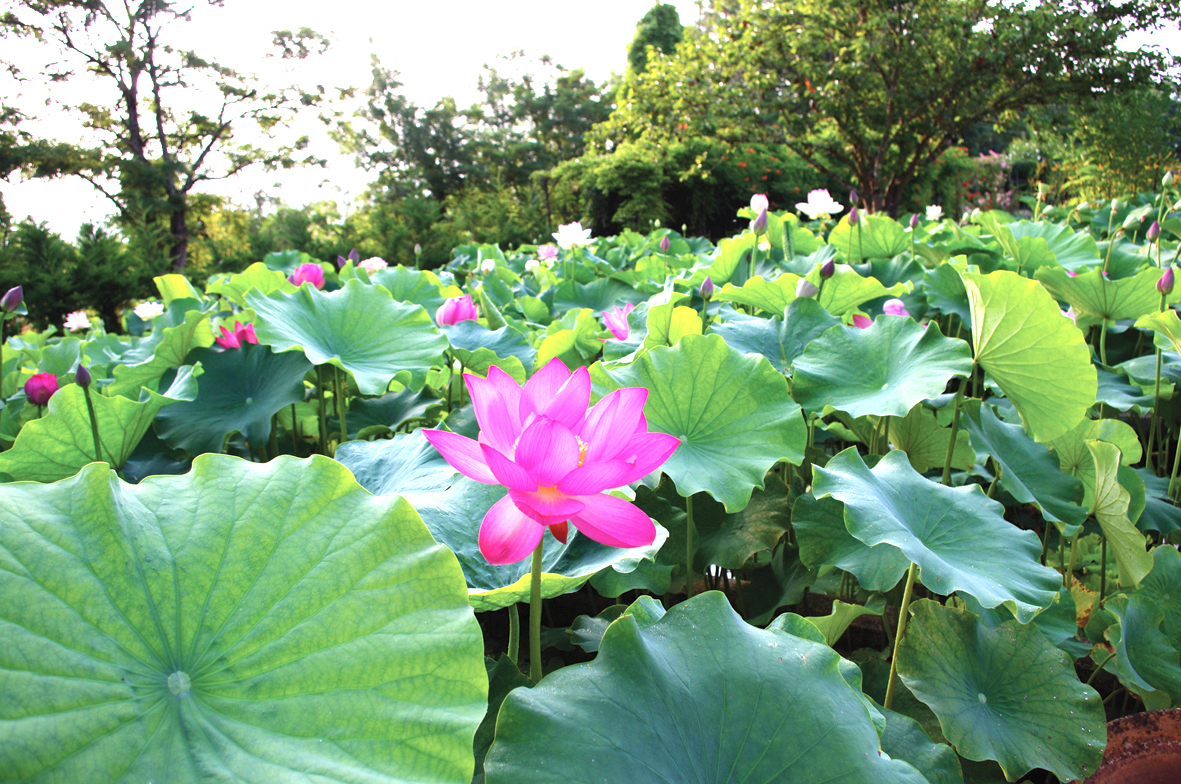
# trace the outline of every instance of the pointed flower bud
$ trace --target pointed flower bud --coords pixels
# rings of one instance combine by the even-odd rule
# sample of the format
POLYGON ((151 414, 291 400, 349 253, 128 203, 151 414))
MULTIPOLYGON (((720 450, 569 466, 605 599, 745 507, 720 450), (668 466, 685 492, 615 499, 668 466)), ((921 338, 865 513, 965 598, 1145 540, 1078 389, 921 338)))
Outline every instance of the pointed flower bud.
POLYGON ((1047 196, 1051 191, 1051 186, 1043 182, 1037 182, 1037 194, 1039 198, 1047 196))
POLYGON ((414 247, 414 252, 416 256, 421 255, 423 249, 420 243, 416 243, 414 247))
POLYGON ((92 377, 90 371, 85 366, 80 364, 77 369, 75 377, 76 384, 84 389, 89 387, 92 381, 92 377))
POLYGON ((1171 265, 1157 282, 1156 287, 1158 292, 1163 295, 1167 295, 1171 294, 1174 288, 1175 279, 1173 270, 1171 265))
POLYGON ((849 200, 851 205, 857 205, 859 202, 859 193, 855 190, 850 190, 849 196, 849 200))
POLYGON ((714 284, 711 278, 707 276, 702 283, 700 289, 700 294, 703 300, 708 301, 712 298, 715 290, 714 284))
POLYGON ((1127 207, 1127 203, 1120 199, 1117 198, 1112 200, 1111 207, 1114 212, 1121 212, 1127 207))
POLYGON ((1146 238, 1148 242, 1155 242, 1160 236, 1160 227, 1159 222, 1154 220, 1146 233, 1146 238))
POLYGON ((830 259, 821 265, 820 272, 820 276, 822 280, 826 280, 832 277, 835 272, 835 259, 830 259))
POLYGON ((1141 224, 1141 218, 1137 216, 1133 213, 1128 215, 1123 222, 1122 227, 1125 231, 1134 231, 1141 224))
POLYGON ((1171 169, 1170 171, 1166 172, 1162 179, 1162 185, 1167 188, 1172 186, 1174 182, 1174 173, 1171 169))
POLYGON ((58 391, 59 387, 56 376, 51 373, 39 373, 32 376, 24 385, 24 389, 27 400, 34 405, 43 406, 47 404, 52 396, 58 391))
POLYGON ((796 296, 803 298, 810 298, 814 296, 818 293, 819 289, 804 277, 798 283, 796 289, 796 296))
POLYGON ((668 253, 671 248, 671 242, 667 234, 660 239, 659 248, 662 253, 668 253))
POLYGON ((8 290, 0 300, 0 309, 9 313, 14 312, 23 303, 23 287, 18 285, 8 290))
POLYGON ((859 215, 857 207, 854 205, 851 209, 848 216, 848 221, 849 225, 856 225, 859 220, 859 215))
POLYGON ((919 217, 917 213, 913 213, 911 217, 909 223, 911 230, 917 228, 919 221, 919 217))
POLYGON ((768 221, 768 214, 766 209, 761 211, 751 223, 751 228, 757 236, 760 236, 766 232, 768 221))

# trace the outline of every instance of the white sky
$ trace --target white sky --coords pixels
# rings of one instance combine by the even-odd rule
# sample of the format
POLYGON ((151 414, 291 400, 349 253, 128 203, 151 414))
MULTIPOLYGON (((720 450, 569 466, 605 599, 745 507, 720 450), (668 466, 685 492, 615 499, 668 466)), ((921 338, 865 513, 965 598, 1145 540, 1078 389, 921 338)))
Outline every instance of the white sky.
MULTIPOLYGON (((223 8, 198 7, 191 23, 175 25, 176 43, 242 72, 254 73, 273 86, 297 82, 306 88, 319 82, 327 87, 367 87, 370 82, 370 53, 377 54, 384 66, 399 72, 405 94, 420 106, 429 106, 449 94, 464 108, 480 99, 475 85, 484 65, 520 48, 531 60, 546 54, 568 69, 583 68, 597 83, 626 68, 626 48, 635 33, 635 25, 656 0, 599 0, 579 3, 527 0, 423 2, 419 0, 289 0, 280 4, 254 0, 226 0, 223 8), (283 72, 280 61, 263 59, 271 49, 271 30, 309 27, 334 39, 328 54, 311 58, 295 78, 283 72)), ((341 156, 311 109, 304 132, 311 136, 314 153, 329 159, 328 167, 268 173, 257 166, 224 183, 210 184, 207 191, 225 195, 244 205, 253 203, 252 194, 261 190, 294 206, 331 198, 344 202, 363 191, 369 176, 355 168, 351 158, 341 156)), ((6 207, 17 221, 28 215, 72 240, 82 222, 100 222, 111 214, 110 204, 87 183, 77 178, 22 181, 14 174, 0 185, 6 207)), ((18 87, 0 78, 5 103, 15 103, 47 121, 23 126, 35 132, 77 142, 81 126, 44 103, 50 92, 38 71, 50 58, 49 47, 6 39, 3 59, 17 62, 30 80, 18 87)), ((97 87, 80 79, 67 86, 79 100, 117 99, 117 93, 96 93, 97 87)), ((696 0, 673 0, 685 25, 698 17, 696 0)), ((13 0, 0 0, 1 13, 13 0)))

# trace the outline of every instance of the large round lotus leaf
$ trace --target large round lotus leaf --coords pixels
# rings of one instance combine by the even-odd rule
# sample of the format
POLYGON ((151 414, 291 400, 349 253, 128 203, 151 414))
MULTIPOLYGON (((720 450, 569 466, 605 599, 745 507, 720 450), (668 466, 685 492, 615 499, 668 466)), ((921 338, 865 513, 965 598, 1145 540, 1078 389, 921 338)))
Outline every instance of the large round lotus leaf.
POLYGON ((472 771, 472 738, 487 705, 482 636, 469 607, 456 559, 434 540, 404 500, 370 496, 338 463, 322 457, 254 464, 226 456, 202 455, 184 477, 151 477, 138 485, 125 485, 99 464, 56 486, 9 484, 0 498, 0 584, 5 643, 0 649, 4 740, 0 745, 0 771, 23 782, 326 782, 469 782, 472 771))
MULTIPOLYGON (((527 558, 515 564, 499 566, 489 564, 478 549, 478 532, 485 513, 507 492, 502 486, 482 484, 460 476, 423 437, 420 431, 385 441, 344 443, 338 447, 335 458, 351 470, 363 487, 375 494, 401 494, 419 513, 434 537, 454 551, 466 578, 472 605, 478 613, 502 608, 529 599, 531 561, 527 558)), ((648 547, 621 549, 603 545, 571 529, 565 546, 548 534, 543 538, 542 597, 551 598, 576 590, 599 571, 610 568, 625 573, 635 570, 643 560, 653 560, 669 533, 658 525, 656 540, 648 547)))
POLYGON ((723 503, 729 513, 744 508, 754 487, 763 488, 766 472, 780 459, 797 464, 802 461, 807 429, 798 406, 789 396, 786 380, 763 357, 740 354, 717 335, 686 335, 675 347, 654 349, 629 366, 608 370, 597 363, 590 372, 597 396, 621 387, 643 387, 650 391, 644 411, 650 429, 679 437, 683 443, 661 469, 672 478, 682 496, 704 491, 723 503))
MULTIPOLYGON (((891 417, 888 426, 889 442, 894 448, 905 452, 912 466, 920 473, 925 473, 933 469, 941 469, 947 459, 947 453, 952 434, 950 427, 941 427, 936 420, 935 412, 921 405, 917 405, 904 417, 891 417)), ((956 433, 956 441, 950 465, 953 469, 966 470, 976 462, 976 454, 966 432, 961 430, 956 433)))
POLYGON ((853 261, 876 258, 890 258, 910 250, 912 241, 911 236, 898 222, 884 214, 866 214, 862 213, 857 224, 850 225, 848 215, 843 216, 829 235, 828 242, 853 261))
POLYGON ((1154 604, 1162 609, 1164 614, 1162 630, 1181 648, 1181 601, 1177 601, 1181 595, 1181 553, 1172 547, 1162 546, 1154 549, 1152 553, 1154 562, 1152 570, 1144 579, 1137 590, 1137 594, 1146 597, 1154 604))
POLYGON ((189 362, 201 362, 204 373, 197 379, 198 393, 196 400, 172 405, 160 412, 156 420, 156 432, 166 443, 194 455, 205 452, 221 452, 225 434, 237 431, 257 450, 266 446, 271 430, 271 417, 281 409, 304 400, 303 378, 312 366, 298 353, 274 354, 269 346, 245 344, 240 348, 218 352, 208 349, 197 349, 190 354, 189 362))
POLYGON ((882 735, 882 749, 892 758, 908 762, 922 773, 930 784, 965 784, 959 758, 951 747, 944 743, 934 743, 916 720, 900 713, 883 709, 882 712, 886 718, 886 727, 882 735))
POLYGON ((1058 305, 1041 285, 1007 270, 986 275, 962 273, 971 304, 972 334, 977 360, 1018 410, 1029 434, 1042 444, 1051 441, 1078 424, 1096 401, 1097 378, 1083 334, 1070 319, 1063 317, 1058 305))
POLYGON ((1058 459, 1045 447, 1036 443, 1025 434, 1022 427, 1001 422, 989 407, 970 400, 964 407, 960 426, 970 434, 973 446, 977 451, 989 454, 1000 468, 1000 483, 1018 502, 1035 504, 1046 520, 1057 523, 1069 534, 1085 521, 1088 511, 1080 506, 1084 489, 1080 481, 1060 470, 1058 459))
POLYGON ((1138 329, 1150 329, 1155 333, 1154 342, 1158 348, 1175 351, 1181 351, 1181 320, 1174 309, 1169 308, 1165 310, 1140 317, 1134 324, 1138 329))
MULTIPOLYGON (((1039 270, 1036 277, 1055 299, 1069 303, 1076 313, 1114 322, 1123 319, 1135 319, 1159 311, 1161 295, 1156 289, 1156 283, 1165 272, 1153 266, 1142 270, 1133 277, 1110 281, 1099 268, 1071 277, 1065 269, 1050 268, 1039 270)), ((1181 300, 1181 289, 1167 298, 1168 303, 1181 300)))
POLYGON ((415 392, 409 389, 404 389, 400 392, 388 393, 382 397, 369 399, 357 397, 350 400, 347 418, 347 423, 350 438, 356 438, 359 432, 368 427, 382 426, 395 430, 404 423, 428 416, 428 412, 441 410, 445 402, 425 391, 415 392))
POLYGON ((925 329, 906 316, 881 316, 868 328, 834 327, 812 342, 794 362, 792 394, 807 412, 820 412, 828 405, 857 417, 868 415, 905 416, 916 403, 942 394, 950 378, 968 375, 972 366, 970 349, 963 340, 944 338, 934 324, 925 329))
POLYGON ((880 755, 879 737, 864 702, 837 670, 841 658, 826 646, 779 631, 756 629, 737 616, 720 593, 707 592, 675 607, 654 624, 642 626, 629 614, 608 626, 595 661, 558 670, 532 689, 517 689, 504 700, 497 723, 496 738, 484 764, 487 784, 666 784, 670 782, 772 784, 812 784, 816 782, 920 784, 926 780, 909 764, 880 755))
POLYGON ((446 298, 461 296, 460 291, 454 287, 444 287, 435 273, 428 271, 417 271, 401 265, 395 265, 378 271, 368 276, 370 280, 386 289, 396 301, 421 305, 432 316, 446 298))
POLYGON ((245 296, 248 291, 254 289, 265 295, 277 291, 293 293, 297 288, 288 281, 285 273, 268 268, 263 262, 256 262, 248 267, 242 272, 209 283, 206 288, 208 294, 219 294, 241 307, 245 307, 245 296))
POLYGON ((1024 624, 1054 599, 1062 577, 1056 572, 1037 563, 1042 549, 1035 533, 1018 529, 1003 519, 1004 506, 986 497, 978 486, 952 488, 926 480, 911 468, 904 453, 893 451, 884 456, 871 471, 852 447, 835 456, 824 468, 814 467, 813 491, 818 498, 830 495, 845 504, 846 525, 850 534, 869 545, 891 544, 920 567, 922 584, 942 596, 958 590, 972 595, 986 608, 1005 603, 1024 624))
POLYGON ((1181 655, 1175 642, 1161 631, 1165 609, 1154 602, 1152 597, 1134 593, 1130 598, 1124 595, 1113 597, 1104 604, 1104 610, 1119 621, 1105 628, 1104 635, 1111 645, 1116 655, 1112 668, 1125 686, 1139 696, 1150 710, 1164 709, 1181 702, 1181 655))
POLYGON ((505 326, 495 330, 491 330, 474 320, 465 320, 453 325, 446 325, 440 328, 448 340, 457 359, 467 367, 472 367, 472 355, 481 349, 489 350, 497 357, 504 359, 515 357, 527 368, 532 368, 536 351, 529 343, 526 335, 513 327, 505 326))
POLYGON ((797 498, 792 508, 792 523, 799 546, 800 560, 809 567, 833 566, 853 574, 860 585, 868 590, 886 592, 896 586, 909 567, 910 562, 900 549, 889 544, 881 544, 871 547, 849 533, 845 523, 844 505, 832 498, 815 499, 810 493, 797 498))
POLYGON ((689 334, 700 335, 702 326, 700 313, 693 308, 672 303, 649 307, 646 318, 646 332, 642 346, 645 351, 660 346, 672 346, 677 344, 682 337, 689 334))
POLYGON ((796 287, 801 277, 791 273, 784 273, 772 281, 768 281, 759 276, 748 279, 739 287, 727 282, 713 297, 721 301, 727 301, 749 306, 771 313, 781 313, 796 297, 796 287))
MULTIPOLYGON (((1070 270, 1077 270, 1100 261, 1099 246, 1088 232, 1076 232, 1068 226, 1047 221, 1014 221, 1003 225, 1004 232, 996 234, 997 240, 1008 252, 1010 240, 1014 252, 1010 252, 1014 259, 1026 259, 1022 254, 1034 254, 1039 247, 1043 247, 1051 254, 1058 265, 1070 270)), ((1027 262, 1021 269, 1028 269, 1032 266, 1027 262)))
MULTIPOLYGON (((72 476, 83 466, 96 461, 92 427, 83 390, 74 383, 59 390, 50 398, 45 416, 25 423, 11 449, 0 454, 0 473, 6 473, 17 480, 52 482, 72 476)), ((91 394, 103 452, 102 459, 117 468, 129 457, 162 408, 179 400, 192 400, 197 394, 191 368, 184 368, 163 396, 144 388, 139 402, 120 396, 105 397, 92 387, 91 394)))
MULTIPOLYGON (((716 257, 708 269, 707 274, 716 286, 725 284, 735 279, 740 286, 747 278, 747 273, 738 271, 740 267, 744 270, 749 268, 749 254, 755 246, 757 237, 751 232, 744 232, 741 236, 723 239, 719 242, 716 257)), ((694 280, 692 285, 699 286, 699 282, 694 280)))
POLYGON ((553 307, 557 313, 585 308, 597 312, 609 310, 614 306, 622 307, 624 303, 638 304, 648 298, 630 286, 610 278, 601 278, 586 285, 570 280, 564 281, 558 286, 553 298, 553 307))
POLYGON ((709 332, 721 335, 730 346, 745 354, 762 354, 781 373, 790 373, 791 364, 805 350, 806 346, 830 328, 840 323, 837 319, 822 308, 813 298, 794 299, 785 309, 782 318, 767 319, 735 313, 727 317, 725 322, 712 324, 709 332))
POLYGON ((961 756, 971 760, 996 760, 1012 782, 1034 767, 1050 770, 1063 782, 1088 777, 1102 760, 1105 743, 1104 712, 1099 694, 1078 681, 1071 659, 1034 628, 1011 620, 991 629, 967 611, 943 607, 933 601, 921 600, 911 607, 913 614, 898 651, 898 674, 908 688, 937 714, 944 734, 961 756))
POLYGON ((874 278, 863 277, 852 268, 846 265, 836 265, 833 276, 821 284, 820 272, 818 267, 809 274, 808 279, 820 288, 816 298, 820 305, 834 315, 840 316, 867 302, 884 297, 896 297, 907 293, 911 289, 908 284, 900 283, 887 287, 874 278))
POLYGON ((327 294, 307 285, 292 294, 275 293, 265 296, 255 291, 247 292, 246 299, 260 317, 255 330, 260 342, 273 346, 276 351, 301 350, 313 365, 328 363, 352 373, 362 394, 382 395, 396 375, 406 372, 408 377, 422 377, 432 365, 439 364, 447 343, 445 338, 437 333, 427 313, 419 306, 394 301, 385 289, 353 279, 342 289, 327 294))
POLYGON ((122 353, 112 372, 115 380, 106 390, 107 394, 136 397, 142 385, 152 385, 167 369, 181 366, 192 349, 211 346, 214 341, 207 314, 202 312, 196 299, 173 300, 166 313, 154 320, 152 335, 139 341, 132 349, 122 353))

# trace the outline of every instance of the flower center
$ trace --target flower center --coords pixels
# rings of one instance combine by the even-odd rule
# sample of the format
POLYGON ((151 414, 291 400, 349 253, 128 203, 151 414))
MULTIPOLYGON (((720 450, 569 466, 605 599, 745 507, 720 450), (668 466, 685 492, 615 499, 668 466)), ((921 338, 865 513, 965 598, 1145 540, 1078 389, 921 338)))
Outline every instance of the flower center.
POLYGON ((576 434, 575 437, 579 447, 579 458, 578 465, 579 467, 583 465, 589 445, 578 436, 576 434))

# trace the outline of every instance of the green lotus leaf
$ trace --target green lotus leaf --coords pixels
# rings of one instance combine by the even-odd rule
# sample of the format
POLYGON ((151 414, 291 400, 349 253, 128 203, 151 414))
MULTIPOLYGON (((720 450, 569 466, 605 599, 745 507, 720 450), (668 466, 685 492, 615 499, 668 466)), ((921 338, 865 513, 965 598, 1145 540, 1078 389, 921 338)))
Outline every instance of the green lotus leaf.
POLYGON ((1113 444, 1120 449, 1120 466, 1128 466, 1139 461, 1142 455, 1142 449, 1135 431, 1123 421, 1109 419, 1095 420, 1085 419, 1065 434, 1049 444, 1057 456, 1061 471, 1076 477, 1083 483, 1084 493, 1081 505, 1089 510, 1093 505, 1095 484, 1095 462, 1086 443, 1091 440, 1098 440, 1113 444))
POLYGON ((483 766, 488 751, 494 739, 496 719, 504 699, 512 690, 521 687, 531 687, 533 684, 508 657, 503 655, 496 661, 485 659, 489 685, 488 710, 475 735, 474 741, 475 761, 475 774, 470 784, 483 784, 485 780, 483 766))
POLYGON ((920 401, 938 396, 951 378, 969 375, 972 365, 969 347, 964 341, 944 338, 934 324, 925 329, 908 317, 881 316, 868 328, 834 327, 812 342, 794 362, 792 394, 807 412, 819 412, 830 406, 855 418, 866 415, 904 416, 920 401))
POLYGON ((137 343, 135 347, 118 357, 121 364, 114 367, 112 373, 115 380, 107 389, 107 394, 137 397, 142 386, 152 386, 168 369, 184 365, 189 352, 193 349, 212 346, 214 341, 207 314, 195 309, 199 303, 191 299, 180 299, 173 302, 162 316, 155 319, 151 335, 137 343))
POLYGON ((781 373, 789 374, 792 363, 805 350, 806 346, 826 331, 840 322, 811 298, 800 298, 792 301, 784 310, 782 318, 765 319, 738 313, 728 315, 725 322, 712 324, 709 332, 721 335, 730 346, 745 354, 762 354, 781 373))
POLYGON ((970 400, 964 407, 960 426, 971 435, 972 444, 977 451, 987 453, 1000 468, 1000 483, 1019 503, 1035 504, 1046 520, 1059 524, 1059 529, 1071 536, 1086 519, 1088 510, 1079 505, 1083 498, 1083 485, 1079 480, 1059 469, 1059 461, 1048 449, 1029 438, 1022 427, 1001 422, 989 407, 970 400))
POLYGON ((296 288, 281 271, 268 268, 263 262, 256 262, 241 272, 210 283, 206 287, 207 294, 219 294, 240 307, 246 307, 245 294, 252 289, 259 291, 264 296, 276 291, 288 294, 296 292, 296 288))
POLYGON ((822 239, 818 238, 808 229, 802 226, 798 217, 791 213, 776 214, 768 211, 768 224, 766 237, 774 249, 783 251, 786 259, 792 256, 809 255, 824 246, 822 239))
POLYGON ((1145 538, 1127 517, 1130 500, 1129 492, 1118 482, 1120 451, 1115 445, 1089 439, 1086 444, 1093 457, 1095 472, 1095 485, 1093 505, 1091 511, 1099 524, 1115 556, 1120 572, 1119 583, 1124 586, 1138 584, 1153 567, 1152 557, 1145 549, 1145 538))
MULTIPOLYGON (((1018 247, 1028 247, 1027 243, 1036 240, 1043 240, 1059 266, 1072 270, 1078 270, 1099 262, 1100 258, 1099 246, 1088 232, 1076 232, 1066 225, 1044 221, 1014 221, 1005 225, 1006 232, 1014 239, 1018 247)), ((1023 269, 1032 268, 1023 265, 1023 269)))
POLYGON ((1146 468, 1139 468, 1134 470, 1145 485, 1146 501, 1145 509, 1137 522, 1137 527, 1143 531, 1157 531, 1163 535, 1167 535, 1181 529, 1181 509, 1174 504, 1168 492, 1169 478, 1157 476, 1146 468))
POLYGON ((190 362, 200 362, 204 372, 197 380, 198 394, 196 400, 177 403, 161 411, 157 417, 156 432, 166 443, 194 455, 205 452, 221 452, 225 435, 235 431, 242 434, 254 450, 264 449, 270 436, 271 417, 281 409, 304 400, 303 378, 312 366, 297 353, 274 354, 269 346, 245 344, 241 348, 217 352, 210 349, 195 349, 189 356, 190 362))
POLYGON ((838 642, 848 628, 856 619, 865 615, 882 615, 882 608, 880 604, 876 609, 865 605, 849 604, 836 600, 833 604, 831 613, 827 616, 810 617, 806 619, 819 629, 823 636, 825 644, 832 647, 838 642))
POLYGON ((183 274, 171 273, 153 278, 153 282, 162 298, 165 308, 169 308, 174 300, 187 298, 200 299, 201 295, 183 274))
MULTIPOLYGON (((26 423, 10 449, 0 454, 0 470, 17 480, 52 482, 72 476, 84 466, 96 460, 91 422, 82 388, 71 383, 55 393, 48 403, 46 415, 26 423)), ((170 388, 162 395, 145 388, 138 402, 121 396, 105 396, 92 387, 91 395, 103 450, 103 460, 118 468, 126 461, 163 407, 181 400, 192 400, 196 395, 196 385, 191 368, 184 368, 170 388)))
POLYGON ((921 290, 927 299, 928 305, 942 313, 958 315, 961 323, 970 327, 971 321, 970 304, 965 286, 957 268, 952 263, 944 263, 924 274, 921 290))
POLYGON ((308 253, 291 249, 272 252, 265 256, 263 262, 268 268, 282 272, 285 276, 293 273, 301 264, 310 263, 321 264, 318 260, 312 258, 308 253))
MULTIPOLYGON (((479 612, 495 610, 529 599, 531 560, 503 566, 490 565, 479 551, 478 534, 483 517, 491 506, 506 494, 500 485, 485 485, 460 476, 424 438, 420 430, 385 441, 341 443, 335 456, 369 492, 380 495, 400 494, 416 509, 435 538, 455 552, 467 582, 471 604, 479 612)), ((620 572, 634 571, 643 559, 653 560, 669 533, 658 525, 656 539, 651 546, 624 550, 603 545, 571 530, 566 546, 549 535, 544 536, 542 596, 549 599, 578 589, 595 574, 610 567, 620 572)))
POLYGON ((469 782, 472 771, 472 739, 488 699, 481 633, 467 603, 462 578, 452 554, 434 542, 410 506, 398 498, 375 498, 360 488, 340 464, 323 457, 256 464, 221 455, 202 455, 185 476, 152 478, 127 486, 102 465, 90 465, 76 477, 52 486, 9 484, 0 500, 0 584, 9 600, 0 611, 7 632, 0 658, 7 698, 0 712, 5 728, 0 765, 6 776, 19 781, 206 782, 212 777, 230 781, 306 782, 469 782))
POLYGON ((1104 714, 1099 693, 1079 682, 1071 661, 1034 628, 1011 620, 991 629, 967 611, 944 607, 928 599, 912 604, 912 617, 898 651, 898 673, 905 685, 937 714, 943 733, 961 756, 971 760, 997 760, 1009 780, 1015 780, 1035 766, 1052 771, 1062 782, 1083 779, 1095 771, 1102 759, 1105 742, 1104 714))
POLYGON ((425 391, 417 392, 407 389, 394 393, 389 393, 379 398, 368 399, 362 398, 353 398, 350 402, 347 417, 347 424, 350 438, 356 438, 358 433, 364 428, 385 426, 392 431, 409 422, 425 417, 442 408, 443 401, 425 391))
POLYGON ((517 689, 505 699, 497 722, 496 738, 484 764, 488 784, 584 784, 607 782, 654 784, 676 781, 799 784, 821 781, 849 781, 918 784, 926 780, 910 765, 879 754, 879 736, 860 694, 846 682, 838 668, 841 659, 828 647, 781 631, 755 629, 736 615, 719 592, 705 593, 675 607, 653 625, 641 626, 633 615, 624 615, 608 627, 594 662, 561 668, 532 689, 517 689))
POLYGON ((702 326, 701 314, 689 307, 669 303, 652 307, 647 311, 646 324, 647 331, 641 348, 648 350, 660 346, 674 346, 686 335, 700 335, 702 326))
POLYGON ((850 534, 846 526, 843 504, 832 498, 817 499, 809 493, 798 498, 792 508, 792 524, 799 544, 801 561, 809 567, 834 566, 854 575, 862 587, 874 591, 887 592, 896 586, 911 562, 898 548, 888 544, 870 546, 850 534))
POLYGON ((802 462, 807 429, 798 406, 789 396, 786 380, 765 358, 740 354, 717 335, 687 335, 674 347, 653 349, 629 366, 608 370, 599 362, 590 369, 595 395, 602 396, 619 387, 642 387, 650 390, 644 413, 650 430, 672 434, 683 442, 663 467, 683 497, 704 491, 723 503, 729 513, 745 508, 753 488, 763 488, 766 472, 780 459, 795 464, 802 462))
POLYGON ((1019 412, 1029 434, 1038 442, 1048 443, 1079 423, 1096 400, 1097 378, 1082 332, 1070 320, 1062 316, 1058 305, 1041 285, 1007 270, 986 275, 962 273, 971 304, 972 334, 977 362, 984 368, 1019 412))
POLYGON ((462 296, 462 292, 455 286, 444 286, 435 273, 426 270, 418 271, 398 264, 380 270, 369 276, 370 281, 385 288, 395 301, 420 305, 432 316, 447 298, 462 296))
POLYGON ((331 364, 352 374, 361 393, 367 395, 382 395, 396 375, 403 375, 407 380, 424 378, 427 370, 440 362, 446 339, 437 333, 429 317, 421 306, 395 302, 384 288, 365 284, 354 278, 338 291, 327 293, 303 285, 295 294, 247 292, 246 299, 260 317, 255 330, 260 342, 271 345, 277 353, 300 349, 313 365, 331 364))
MULTIPOLYGON (((809 589, 817 583, 818 573, 811 570, 800 561, 797 548, 784 544, 773 550, 770 562, 749 572, 749 590, 746 600, 748 622, 756 626, 761 626, 769 623, 779 608, 801 602, 809 589)), ((825 590, 835 592, 837 583, 834 579, 825 590)))
MULTIPOLYGON (((1124 319, 1136 319, 1159 311, 1161 295, 1156 289, 1156 284, 1164 271, 1153 266, 1142 270, 1133 277, 1113 280, 1104 277, 1100 268, 1071 277, 1064 269, 1055 268, 1038 270, 1036 277, 1055 299, 1069 303, 1076 313, 1104 320, 1109 323, 1124 319)), ((1181 301, 1181 291, 1167 297, 1168 303, 1181 301)))
POLYGON ((489 350, 495 357, 503 359, 514 357, 518 359, 523 367, 532 367, 536 352, 529 344, 527 335, 514 327, 506 326, 496 330, 491 330, 474 320, 466 320, 454 325, 445 325, 439 329, 446 337, 457 359, 466 367, 475 367, 484 364, 482 375, 486 374, 488 365, 474 360, 473 354, 481 349, 489 350))
POLYGON ((571 310, 588 309, 595 312, 608 311, 615 306, 621 307, 628 302, 637 304, 648 298, 628 285, 610 278, 601 278, 591 283, 584 285, 572 280, 562 281, 554 295, 553 305, 556 312, 561 313, 571 310))
POLYGON ((807 278, 820 289, 816 297, 820 305, 834 315, 840 317, 857 307, 867 302, 884 297, 897 297, 908 293, 912 287, 906 283, 900 283, 887 287, 874 278, 863 277, 847 265, 841 264, 835 266, 834 275, 821 283, 819 268, 814 269, 807 278))
POLYGON ((1138 329, 1150 329, 1155 333, 1154 341, 1158 347, 1166 350, 1181 351, 1181 320, 1173 309, 1168 309, 1140 317, 1134 324, 1138 329))
POLYGON ((781 313, 796 297, 796 286, 801 278, 791 273, 783 273, 772 281, 766 281, 759 275, 745 281, 740 287, 727 282, 714 296, 714 300, 727 301, 756 308, 771 313, 781 313))
MULTIPOLYGON (((756 245, 756 238, 753 232, 746 232, 737 237, 723 239, 718 243, 716 257, 708 269, 707 274, 716 286, 724 286, 737 276, 739 286, 747 279, 746 273, 742 272, 736 276, 740 265, 756 245)), ((694 279, 693 284, 699 286, 700 282, 694 279)), ((748 260, 742 267, 748 266, 748 260)))
POLYGON ((959 758, 948 744, 932 742, 921 724, 908 716, 888 710, 881 709, 886 718, 886 727, 881 737, 883 751, 893 759, 905 761, 920 771, 930 784, 964 784, 964 777, 959 758))
POLYGON ((1142 388, 1132 383, 1122 368, 1110 369, 1102 365, 1096 367, 1098 384, 1097 393, 1097 401, 1121 412, 1131 411, 1140 415, 1147 415, 1154 405, 1155 400, 1152 394, 1144 394, 1142 388))
POLYGON ((1116 655, 1112 668, 1126 688, 1139 695, 1149 710, 1165 709, 1181 703, 1181 654, 1176 643, 1161 631, 1161 626, 1165 616, 1164 608, 1156 604, 1150 596, 1137 593, 1129 597, 1124 595, 1115 596, 1105 602, 1103 609, 1118 621, 1105 629, 1104 635, 1111 644, 1116 655))
POLYGON ((1162 631, 1176 644, 1181 648, 1181 602, 1176 601, 1181 594, 1181 553, 1170 546, 1155 547, 1152 552, 1154 564, 1152 570, 1139 585, 1136 595, 1145 597, 1152 605, 1160 608, 1163 612, 1162 631))
POLYGON ((1034 532, 1019 530, 1003 518, 1004 506, 984 496, 978 485, 952 488, 926 480, 911 468, 904 453, 893 451, 884 456, 871 471, 852 447, 832 458, 824 468, 814 467, 813 493, 819 498, 829 495, 845 504, 845 521, 850 534, 870 546, 886 543, 898 548, 921 569, 922 585, 943 596, 958 590, 973 596, 987 609, 1005 603, 1023 624, 1055 598, 1061 575, 1039 564, 1041 546, 1034 532))
MULTIPOLYGON (((904 418, 892 417, 888 425, 889 441, 894 449, 905 452, 912 467, 921 474, 936 468, 941 469, 946 460, 951 434, 950 428, 940 427, 933 411, 917 404, 904 418)), ((976 462, 976 455, 967 433, 961 429, 956 435, 956 443, 952 456, 951 467, 958 470, 966 470, 976 462)))
POLYGON ((828 242, 855 263, 864 259, 883 258, 890 258, 911 250, 911 235, 896 221, 884 214, 866 214, 862 213, 857 224, 850 227, 847 215, 843 216, 829 235, 828 242))

